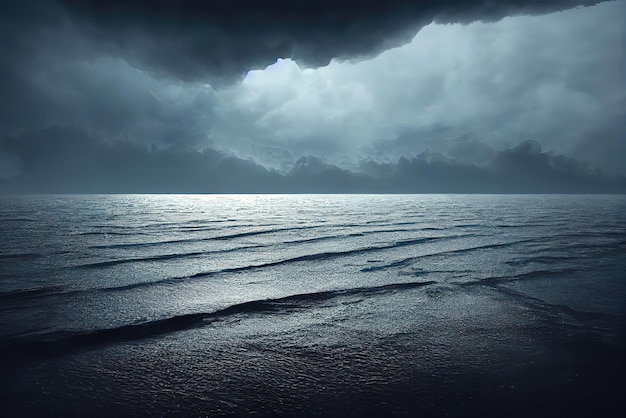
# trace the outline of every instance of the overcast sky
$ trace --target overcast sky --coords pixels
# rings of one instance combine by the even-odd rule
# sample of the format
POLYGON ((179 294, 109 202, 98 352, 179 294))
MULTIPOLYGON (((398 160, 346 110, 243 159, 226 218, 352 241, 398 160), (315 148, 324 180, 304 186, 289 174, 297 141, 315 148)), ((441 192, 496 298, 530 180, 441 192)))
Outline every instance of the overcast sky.
POLYGON ((215 7, 215 2, 181 1, 109 1, 37 0, 4 2, 0 8, 0 92, 0 188, 11 191, 347 191, 373 191, 395 184, 403 191, 461 191, 531 191, 544 177, 528 179, 531 172, 552 178, 552 188, 537 191, 594 191, 608 176, 626 176, 626 36, 626 5, 624 1, 386 1, 231 1, 215 7), (297 185, 305 165, 309 173, 324 174, 313 189, 297 185), (338 190, 322 185, 353 174, 357 176, 338 190), (493 186, 502 171, 519 180, 516 184, 493 186), (403 163, 422 164, 422 171, 399 175, 403 163), (236 183, 217 182, 214 177, 237 177, 236 183), (419 174, 421 189, 406 187, 419 174), (388 183, 367 188, 374 180, 388 183))

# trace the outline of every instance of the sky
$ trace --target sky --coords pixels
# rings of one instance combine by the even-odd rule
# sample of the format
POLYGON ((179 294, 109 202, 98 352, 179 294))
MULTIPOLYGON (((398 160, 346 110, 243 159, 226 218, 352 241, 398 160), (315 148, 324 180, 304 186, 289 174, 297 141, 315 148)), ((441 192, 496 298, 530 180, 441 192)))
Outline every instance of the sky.
POLYGON ((114 1, 36 0, 27 2, 8 0, 0 8, 0 192, 428 192, 626 192, 626 172, 626 2, 578 0, 422 1, 285 0, 210 2, 195 0, 114 1))

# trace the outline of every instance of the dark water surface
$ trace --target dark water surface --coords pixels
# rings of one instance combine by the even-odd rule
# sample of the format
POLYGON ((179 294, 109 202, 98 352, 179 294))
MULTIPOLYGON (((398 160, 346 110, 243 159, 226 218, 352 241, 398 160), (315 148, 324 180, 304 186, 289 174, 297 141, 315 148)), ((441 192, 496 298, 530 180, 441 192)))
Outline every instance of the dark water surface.
POLYGON ((622 416, 625 407, 626 241, 626 196, 537 195, 289 196, 240 196, 92 195, 88 196, 0 196, 0 416, 276 416, 622 416))

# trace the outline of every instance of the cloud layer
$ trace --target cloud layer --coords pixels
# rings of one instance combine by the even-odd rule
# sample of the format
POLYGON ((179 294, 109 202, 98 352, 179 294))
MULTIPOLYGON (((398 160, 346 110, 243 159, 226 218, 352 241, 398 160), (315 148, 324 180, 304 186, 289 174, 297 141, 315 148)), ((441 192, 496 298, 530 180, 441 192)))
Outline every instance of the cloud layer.
MULTIPOLYGON (((539 140, 545 147, 585 160, 610 172, 626 174, 621 159, 626 153, 626 88, 626 56, 618 45, 624 28, 617 17, 625 9, 624 4, 612 3, 589 9, 580 9, 546 16, 509 18, 493 24, 449 25, 432 25, 423 29, 410 44, 386 52, 374 59, 357 64, 333 62, 327 67, 314 71, 301 69, 292 61, 284 60, 262 72, 251 72, 238 89, 219 93, 220 113, 210 131, 211 138, 220 143, 229 143, 246 153, 244 142, 287 148, 294 154, 313 154, 332 159, 336 165, 351 161, 354 156, 393 160, 402 155, 410 156, 428 149, 468 162, 482 164, 494 152, 529 139, 539 140)), ((248 153, 262 159, 256 148, 248 153)))
POLYGON ((193 0, 142 0, 130 2, 121 0, 100 1, 96 0, 61 0, 59 5, 79 32, 137 65, 187 81, 202 79, 217 82, 243 76, 250 69, 261 69, 280 58, 292 58, 301 65, 318 67, 326 65, 334 58, 354 58, 367 57, 410 41, 420 28, 432 22, 450 23, 495 20, 512 15, 543 13, 599 3, 599 0, 504 0, 495 2, 484 0, 440 0, 436 1, 392 0, 385 1, 369 0, 264 0, 232 0, 225 2, 193 0))
POLYGON ((61 47, 67 52, 85 54, 94 50, 125 59, 133 65, 149 71, 158 76, 166 76, 186 81, 205 81, 215 85, 232 83, 245 75, 248 70, 265 68, 279 58, 292 58, 301 65, 316 67, 327 65, 333 58, 345 59, 371 57, 392 47, 408 43, 421 28, 431 23, 467 23, 475 21, 493 21, 508 16, 535 14, 568 9, 576 6, 598 4, 601 0, 504 0, 495 2, 490 0, 390 0, 382 2, 375 0, 263 0, 232 0, 225 2, 194 0, 109 0, 34 0, 30 2, 10 1, 0 10, 4 17, 0 19, 6 35, 10 34, 13 39, 8 42, 13 49, 34 48, 40 52, 61 47))
POLYGON ((505 193, 622 193, 626 192, 626 179, 609 177, 591 170, 584 164, 571 158, 542 152, 540 144, 529 140, 513 148, 496 153, 486 166, 464 165, 426 152, 412 159, 402 158, 393 163, 378 163, 372 160, 362 161, 357 173, 331 165, 316 157, 300 157, 287 173, 283 173, 263 167, 251 161, 209 147, 199 151, 192 149, 149 149, 127 140, 110 141, 81 129, 56 126, 41 130, 28 132, 19 137, 5 138, 0 149, 0 159, 20 161, 19 165, 0 173, 0 192, 70 193, 505 193))
MULTIPOLYGON (((0 5, 0 85, 0 176, 26 186, 26 177, 46 180, 34 174, 33 151, 20 150, 18 142, 42 146, 41 165, 55 166, 52 156, 64 162, 73 152, 86 158, 81 147, 66 147, 67 135, 93 145, 88 138, 99 137, 100 154, 125 161, 127 148, 136 150, 135 157, 155 163, 155 156, 176 152, 226 156, 237 162, 254 160, 254 168, 282 180, 293 175, 294 168, 316 164, 349 173, 396 171, 402 161, 434 167, 441 164, 463 176, 468 166, 493 173, 500 158, 525 140, 541 142, 548 167, 563 171, 557 156, 564 155, 608 173, 626 175, 622 157, 626 154, 626 82, 626 37, 621 19, 626 13, 624 1, 421 1, 360 2, 346 1, 288 2, 214 2, 158 0, 149 2, 38 0, 31 2, 5 2, 0 5), (73 126, 89 135, 75 135, 57 126, 73 126), (592 7, 570 9, 580 4, 596 5, 592 7), (226 88, 213 88, 240 80, 226 88)), ((185 170, 168 160, 163 163, 172 177, 185 170)))

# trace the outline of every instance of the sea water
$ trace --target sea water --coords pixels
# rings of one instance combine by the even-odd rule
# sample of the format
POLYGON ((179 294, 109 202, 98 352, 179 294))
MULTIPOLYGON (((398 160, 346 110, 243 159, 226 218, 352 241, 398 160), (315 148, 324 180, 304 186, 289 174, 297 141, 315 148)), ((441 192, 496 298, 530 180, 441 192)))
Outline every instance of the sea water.
POLYGON ((219 416, 223 415, 356 416, 567 416, 612 415, 623 408, 626 287, 626 196, 584 195, 0 195, 0 414, 4 416, 219 416))

